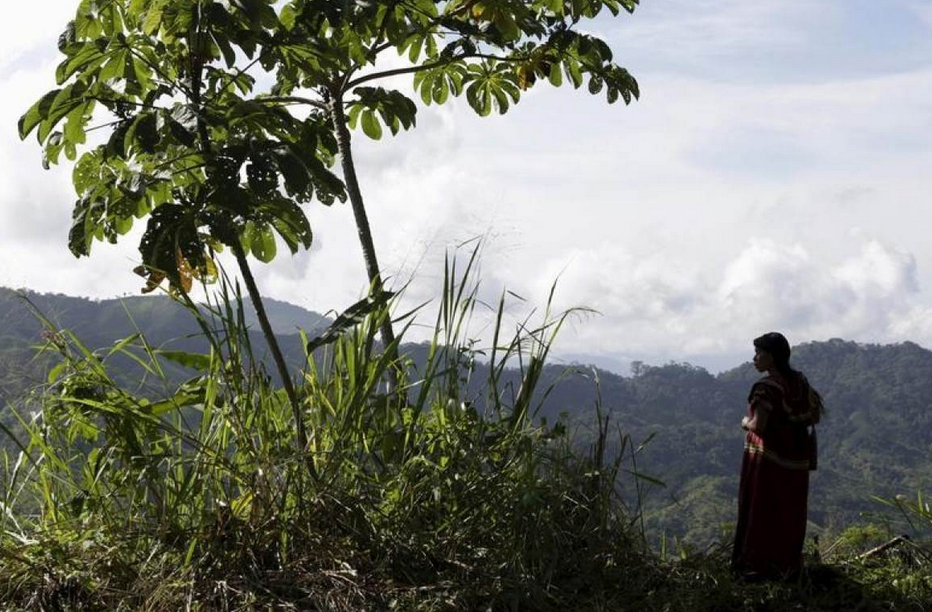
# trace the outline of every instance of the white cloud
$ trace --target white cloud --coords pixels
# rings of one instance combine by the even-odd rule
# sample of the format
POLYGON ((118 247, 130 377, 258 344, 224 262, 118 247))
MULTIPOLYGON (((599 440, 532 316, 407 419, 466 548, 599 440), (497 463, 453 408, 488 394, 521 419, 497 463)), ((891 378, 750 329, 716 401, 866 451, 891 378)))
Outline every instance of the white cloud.
MULTIPOLYGON (((69 20, 73 18, 78 3, 73 0, 41 0, 41 3, 32 4, 19 10, 8 6, 4 20, 0 20, 0 77, 5 77, 7 72, 14 64, 33 65, 36 57, 42 58, 57 52, 56 45, 58 34, 62 31, 69 20)), ((11 91, 5 87, 5 94, 11 91)))
POLYGON ((930 338, 932 338, 932 307, 917 305, 907 313, 901 316, 893 325, 892 329, 897 339, 911 339, 919 342, 928 347, 930 338))
POLYGON ((892 332, 898 320, 916 300, 918 291, 914 256, 872 240, 863 243, 857 253, 847 254, 843 260, 834 262, 814 258, 800 244, 789 247, 766 240, 752 242, 726 271, 725 278, 719 288, 722 304, 733 320, 740 318, 759 328, 787 328, 806 338, 844 337, 866 340, 891 340, 896 335, 892 332))
POLYGON ((860 293, 870 293, 883 295, 915 293, 919 290, 916 278, 916 259, 910 254, 901 252, 888 248, 876 241, 871 241, 864 245, 859 255, 838 268, 835 273, 838 279, 854 288, 860 293))
MULTIPOLYGON (((626 354, 690 360, 712 353, 738 353, 755 337, 769 330, 780 330, 796 342, 835 337, 853 338, 862 341, 900 341, 906 331, 923 335, 911 339, 932 343, 932 316, 919 300, 915 260, 911 255, 870 239, 838 261, 816 258, 800 244, 784 245, 765 238, 752 239, 723 269, 704 269, 678 254, 669 252, 641 260, 617 246, 608 244, 574 251, 557 289, 561 307, 585 304, 602 313, 597 324, 578 325, 575 337, 563 340, 562 349, 572 352, 609 353, 621 347, 626 354)), ((536 278, 535 297, 540 300, 565 258, 552 258, 536 278)))
MULTIPOLYGON (((374 144, 359 132, 354 138, 356 160, 380 259, 387 273, 402 282, 417 274, 407 296, 412 304, 437 295, 445 249, 474 236, 485 235, 482 297, 493 303, 507 286, 539 305, 554 278, 562 272, 558 293, 565 305, 588 305, 603 314, 575 324, 559 340, 566 351, 678 358, 735 350, 764 329, 783 328, 799 341, 840 335, 858 340, 915 340, 932 344, 932 246, 926 235, 932 163, 932 71, 911 69, 864 76, 743 81, 722 79, 716 70, 683 70, 694 59, 712 58, 722 66, 741 63, 749 50, 772 52, 776 62, 790 49, 822 59, 823 48, 813 43, 812 28, 837 18, 840 2, 819 1, 795 12, 775 0, 755 2, 645 2, 634 17, 595 23, 603 31, 610 22, 621 60, 633 48, 651 69, 628 65, 642 83, 643 99, 629 107, 607 106, 600 96, 542 85, 504 117, 477 118, 462 100, 441 108, 419 108, 417 129, 374 144), (808 20, 806 34, 796 27, 808 20)), ((7 19, 8 38, 0 40, 0 72, 5 92, 0 108, 0 284, 28 285, 36 289, 103 296, 136 290, 134 236, 115 248, 97 244, 91 259, 72 259, 65 244, 73 198, 67 165, 46 173, 39 168, 39 147, 16 138, 15 120, 52 82, 57 31, 32 9, 22 20, 7 19)), ((365 274, 350 206, 312 204, 308 210, 316 236, 313 251, 291 258, 285 252, 271 265, 255 264, 259 284, 269 295, 321 311, 346 307, 366 288, 365 274)), ((74 3, 66 0, 49 5, 50 21, 64 23, 74 3)), ((404 62, 392 57, 386 68, 404 62)))
POLYGON ((911 2, 909 5, 910 8, 920 20, 932 28, 932 6, 925 2, 911 2))
MULTIPOLYGON (((801 16, 795 19, 784 3, 777 0, 759 0, 752 2, 737 0, 693 0, 645 3, 636 11, 632 24, 622 19, 616 27, 628 41, 625 46, 639 47, 659 47, 667 53, 674 53, 684 59, 700 54, 721 54, 764 46, 771 48, 802 43, 803 39, 799 29, 791 27, 801 16), (668 44, 676 40, 676 49, 665 49, 660 43, 668 44)), ((805 18, 815 20, 832 8, 826 2, 813 2, 806 6, 805 18)))

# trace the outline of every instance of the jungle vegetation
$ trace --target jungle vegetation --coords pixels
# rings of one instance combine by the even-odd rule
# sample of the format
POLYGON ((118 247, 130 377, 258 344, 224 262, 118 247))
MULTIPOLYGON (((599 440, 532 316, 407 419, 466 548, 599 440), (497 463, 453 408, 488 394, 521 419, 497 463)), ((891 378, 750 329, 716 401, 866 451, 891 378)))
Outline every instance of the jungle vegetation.
MULTIPOLYGON (((56 86, 26 111, 18 124, 21 138, 36 134, 47 166, 74 161, 75 207, 67 245, 76 256, 88 256, 95 241, 116 242, 144 219, 139 249, 146 292, 166 291, 163 300, 122 304, 129 332, 113 339, 114 319, 87 302, 71 326, 27 295, 3 295, 5 302, 24 301, 39 327, 5 327, 3 427, 8 443, 0 456, 0 599, 9 610, 345 610, 790 609, 838 606, 923 609, 932 590, 924 547, 898 548, 895 554, 823 564, 811 550, 812 570, 796 584, 740 585, 726 570, 727 544, 694 552, 684 545, 650 547, 651 510, 648 493, 662 482, 643 468, 652 451, 659 476, 687 439, 724 466, 733 408, 725 390, 746 385, 742 372, 716 377, 687 366, 646 367, 629 380, 584 371, 564 385, 547 359, 566 316, 547 305, 514 329, 503 323, 509 295, 503 291, 487 342, 473 334, 476 251, 450 254, 432 310, 400 313, 380 270, 353 159, 350 129, 373 139, 416 126, 417 104, 387 79, 408 74, 422 104, 443 104, 461 95, 478 114, 504 113, 537 83, 564 84, 628 103, 639 95, 637 82, 584 26, 601 13, 633 12, 638 0, 392 0, 387 2, 306 0, 81 0, 60 38, 56 86), (251 266, 274 259, 281 244, 293 253, 310 247, 313 237, 304 206, 350 201, 367 269, 366 297, 329 321, 311 317, 309 326, 281 339, 251 266), (613 385, 645 401, 643 415, 624 414, 633 404, 606 405, 603 394, 613 385), (427 344, 403 345, 411 325, 429 312, 435 318, 427 344), (677 411, 704 417, 691 439, 667 421, 677 411), (406 66, 386 69, 379 59, 392 53, 406 57, 406 66), (196 304, 190 294, 196 283, 206 287, 207 303, 196 304), (221 266, 220 252, 231 253, 236 279, 221 266), (702 404, 710 391, 725 400, 702 404)), ((923 423, 922 404, 905 404, 896 417, 861 405, 857 395, 846 423, 859 426, 858 449, 904 415, 923 423)), ((913 502, 893 497, 887 505, 920 531, 931 523, 922 497, 913 502)), ((852 549, 884 531, 843 531, 838 542, 852 549)), ((669 473, 670 483, 698 484, 694 472, 669 473)), ((898 389, 919 392, 923 382, 908 377, 898 389)), ((890 460, 861 468, 896 471, 890 460)), ((915 450, 904 436, 902 453, 915 450)))

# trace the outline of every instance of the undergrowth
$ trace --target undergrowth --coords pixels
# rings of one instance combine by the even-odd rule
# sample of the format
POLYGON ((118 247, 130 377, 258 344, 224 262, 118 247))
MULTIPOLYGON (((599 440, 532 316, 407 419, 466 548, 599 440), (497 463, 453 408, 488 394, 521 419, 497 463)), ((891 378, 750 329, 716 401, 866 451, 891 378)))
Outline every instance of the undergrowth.
MULTIPOLYGON (((562 424, 549 427, 534 422, 535 409, 548 390, 536 388, 549 348, 567 313, 544 312, 540 325, 521 324, 509 338, 503 325, 504 295, 497 308, 493 344, 480 355, 468 328, 476 306, 472 256, 463 275, 449 262, 426 364, 391 360, 395 346, 380 350, 374 337, 391 308, 381 295, 359 302, 319 338, 307 339, 307 364, 297 382, 309 447, 296 452, 294 414, 251 347, 238 287, 225 281, 208 305, 199 307, 184 298, 212 348, 202 355, 153 348, 140 332, 103 350, 92 350, 47 320, 44 350, 56 352, 61 360, 19 415, 27 437, 18 440, 20 454, 5 457, 0 568, 0 600, 25 609, 225 610, 263 608, 339 610, 380 609, 564 609, 572 602, 599 598, 639 549, 616 493, 621 457, 605 458, 605 441, 588 457, 574 452, 562 424), (109 364, 116 358, 133 360, 149 380, 146 394, 116 383, 109 364), (170 388, 163 367, 166 359, 191 368, 195 375, 167 393, 154 397, 151 388, 170 388), (476 358, 489 362, 480 393, 468 392, 476 358), (505 367, 520 368, 520 386, 501 382, 505 367)), ((395 321, 411 326, 413 313, 395 321)))
MULTIPOLYGON (((481 350, 469 326, 477 306, 473 253, 462 275, 448 262, 428 356, 422 364, 379 347, 375 338, 391 303, 378 295, 354 305, 318 338, 307 339, 306 366, 297 380, 308 447, 296 451, 294 413, 250 344, 238 287, 225 281, 209 304, 199 307, 183 296, 211 348, 202 355, 153 348, 141 332, 102 350, 90 350, 73 334, 46 322, 44 351, 57 352, 59 363, 18 413, 26 436, 15 439, 20 452, 4 455, 0 527, 0 602, 10 610, 690 610, 927 609, 932 586, 926 567, 897 557, 871 562, 812 566, 797 584, 742 584, 729 574, 727 547, 666 559, 647 550, 637 501, 626 507, 621 478, 631 478, 638 492, 637 450, 623 434, 617 444, 606 444, 611 428, 596 404, 597 437, 589 452, 580 451, 562 423, 544 425, 533 417, 549 390, 538 386, 539 377, 554 338, 568 313, 543 312, 540 324, 521 323, 513 334, 505 333, 505 296, 495 308, 492 345, 481 350), (113 379, 112 361, 133 359, 148 384, 122 385, 113 379), (163 368, 166 360, 191 368, 191 378, 172 386, 163 368), (506 367, 518 367, 521 384, 504 384, 506 367)), ((404 326, 399 344, 418 312, 395 319, 404 326)))

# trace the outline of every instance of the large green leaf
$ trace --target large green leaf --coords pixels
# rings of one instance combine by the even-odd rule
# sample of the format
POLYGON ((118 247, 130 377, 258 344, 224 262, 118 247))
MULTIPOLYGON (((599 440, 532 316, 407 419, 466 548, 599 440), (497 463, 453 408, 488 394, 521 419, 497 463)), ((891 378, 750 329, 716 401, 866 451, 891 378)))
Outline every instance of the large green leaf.
POLYGON ((60 63, 56 71, 56 82, 60 85, 77 72, 84 72, 100 66, 109 56, 102 50, 106 48, 106 42, 102 45, 96 42, 82 43, 78 50, 70 54, 68 58, 60 63))
POLYGON ((150 36, 156 34, 161 26, 163 15, 163 9, 166 4, 166 0, 155 0, 157 1, 151 2, 141 26, 143 33, 150 36))
POLYGON ((248 244, 251 252, 260 262, 267 263, 273 260, 276 254, 276 245, 274 235, 270 227, 263 223, 256 223, 251 221, 247 223, 244 235, 244 239, 248 244))
POLYGON ((552 63, 549 74, 549 80, 552 85, 556 87, 560 87, 563 81, 561 67, 560 63, 552 63))
POLYGON ((124 150, 128 152, 143 153, 154 153, 158 147, 159 137, 157 126, 157 116, 155 112, 144 112, 139 114, 131 124, 124 137, 124 150))
POLYGON ((373 110, 367 109, 361 113, 361 123, 364 133, 371 138, 377 140, 381 138, 382 134, 382 128, 373 110))
POLYGON ((312 193, 311 171, 298 154, 290 147, 278 147, 272 153, 275 159, 277 168, 284 179, 285 189, 289 195, 301 201, 308 201, 312 193))
POLYGON ((88 102, 84 95, 86 88, 82 83, 76 83, 59 90, 39 124, 37 135, 39 141, 43 142, 62 119, 75 109, 88 102))
POLYGON ((47 117, 54 101, 62 90, 56 89, 45 94, 35 103, 26 112, 19 120, 18 125, 20 138, 24 139, 41 121, 47 117))
POLYGON ((75 205, 71 227, 69 231, 68 244, 70 251, 77 257, 89 255, 94 236, 94 232, 98 224, 103 209, 86 198, 81 198, 75 205))
POLYGON ((311 247, 313 237, 308 219, 300 207, 293 202, 285 198, 277 198, 261 207, 260 211, 271 218, 271 224, 286 243, 292 253, 297 252, 299 245, 307 249, 311 247))
POLYGON ((64 138, 72 144, 83 144, 86 140, 86 125, 90 118, 94 108, 95 102, 91 100, 76 107, 68 114, 64 130, 64 138))

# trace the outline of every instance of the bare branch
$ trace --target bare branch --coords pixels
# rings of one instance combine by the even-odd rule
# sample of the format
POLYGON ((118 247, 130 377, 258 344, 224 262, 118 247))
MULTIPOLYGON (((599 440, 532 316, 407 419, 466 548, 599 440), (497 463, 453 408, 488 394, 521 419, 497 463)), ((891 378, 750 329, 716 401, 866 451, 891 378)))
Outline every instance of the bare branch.
POLYGON ((451 57, 426 64, 390 70, 368 74, 348 82, 343 89, 345 91, 369 81, 401 75, 414 73, 447 65, 461 60, 474 58, 477 59, 487 59, 506 62, 521 62, 530 59, 526 56, 514 57, 498 56, 482 53, 459 54, 451 57))
POLYGON ((347 91, 357 86, 369 81, 401 75, 415 73, 423 70, 427 70, 449 64, 457 60, 464 59, 466 56, 457 56, 452 58, 427 64, 378 72, 362 76, 345 84, 343 90, 347 91))
POLYGON ((117 125, 128 120, 121 119, 108 122, 94 126, 89 127, 85 129, 85 133, 103 129, 117 125))
POLYGON ((264 53, 260 53, 255 59, 245 66, 238 69, 236 75, 204 103, 208 104, 212 103, 214 99, 221 95, 225 91, 233 84, 244 74, 264 58, 264 53))
POLYGON ((296 96, 268 96, 264 97, 255 98, 255 102, 267 102, 285 104, 305 104, 321 110, 328 111, 329 107, 324 102, 308 98, 296 96))
POLYGON ((147 104, 142 102, 138 102, 128 99, 107 98, 105 97, 92 95, 88 95, 83 98, 97 101, 105 105, 109 103, 116 104, 124 104, 141 108, 156 110, 167 111, 167 108, 153 104, 147 104))

